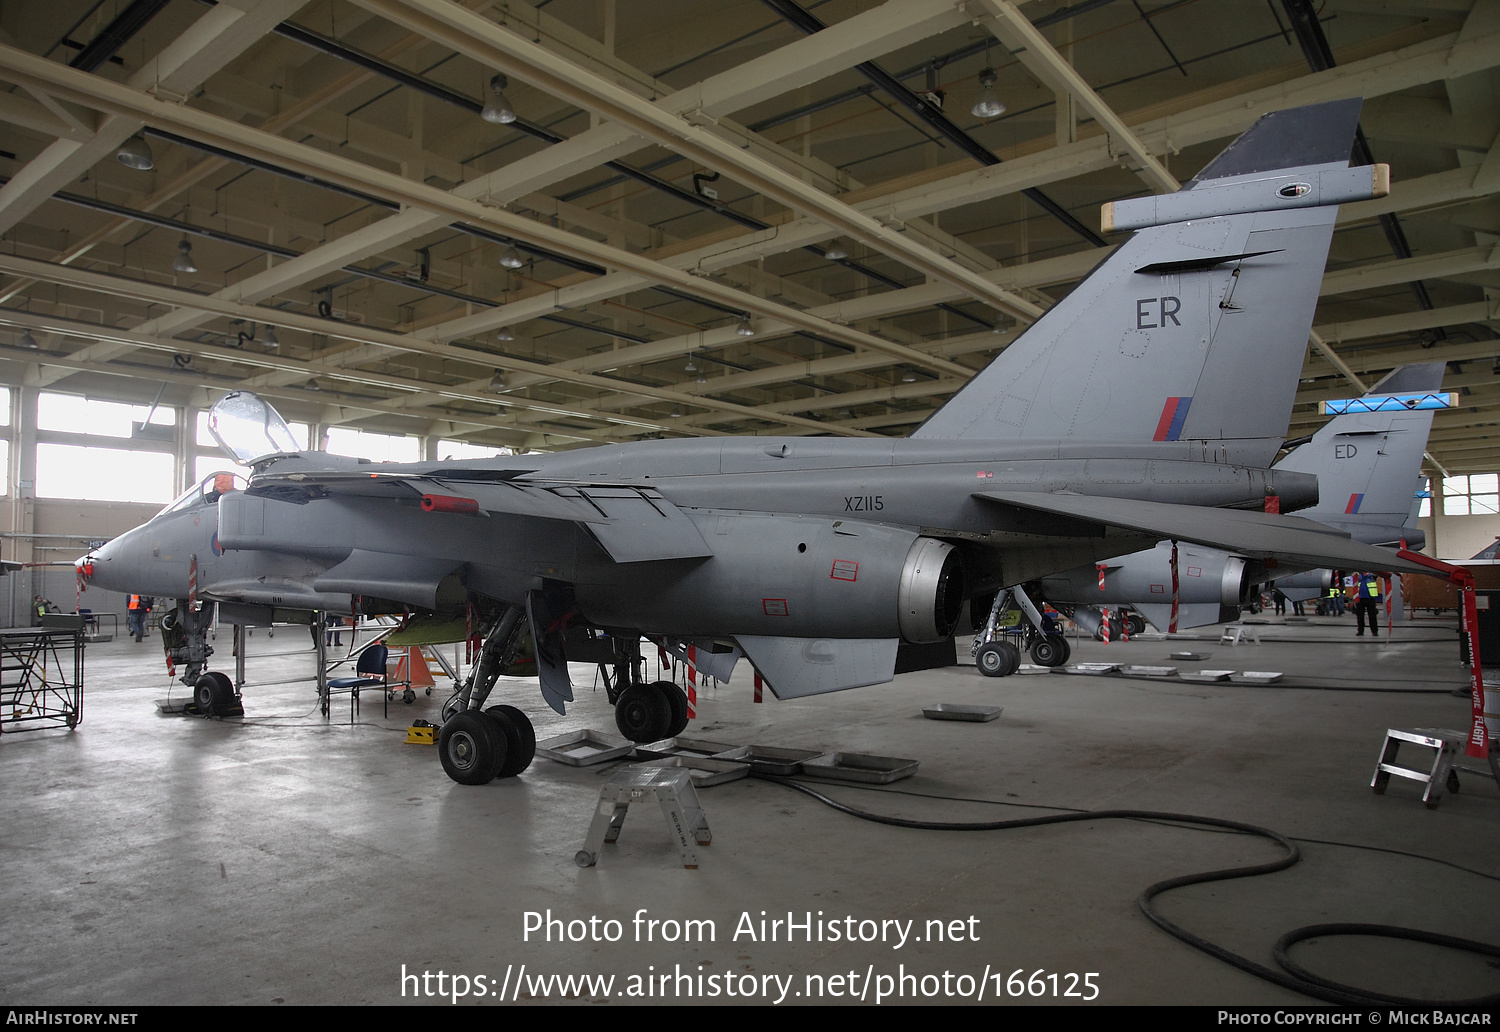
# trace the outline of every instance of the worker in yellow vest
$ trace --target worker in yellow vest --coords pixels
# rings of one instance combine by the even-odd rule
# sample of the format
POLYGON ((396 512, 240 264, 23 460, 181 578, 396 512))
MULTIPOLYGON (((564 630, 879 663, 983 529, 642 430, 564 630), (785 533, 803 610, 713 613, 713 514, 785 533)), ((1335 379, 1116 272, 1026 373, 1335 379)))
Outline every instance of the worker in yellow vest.
POLYGON ((1378 607, 1383 598, 1380 581, 1377 574, 1366 572, 1356 574, 1354 586, 1356 594, 1355 609, 1358 629, 1357 636, 1363 636, 1366 619, 1368 619, 1372 635, 1378 638, 1380 631, 1378 623, 1378 607))

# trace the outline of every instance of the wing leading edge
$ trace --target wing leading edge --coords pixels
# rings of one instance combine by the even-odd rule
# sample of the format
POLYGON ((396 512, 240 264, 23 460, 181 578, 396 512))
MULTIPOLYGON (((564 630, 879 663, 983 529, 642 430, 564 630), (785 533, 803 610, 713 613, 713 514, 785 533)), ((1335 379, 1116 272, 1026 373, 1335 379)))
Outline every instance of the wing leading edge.
POLYGON ((338 470, 259 474, 254 493, 273 493, 279 490, 317 490, 333 495, 419 499, 425 510, 473 516, 504 515, 573 522, 586 528, 614 561, 622 563, 711 557, 712 553, 693 522, 653 487, 575 482, 452 479, 430 475, 338 470))

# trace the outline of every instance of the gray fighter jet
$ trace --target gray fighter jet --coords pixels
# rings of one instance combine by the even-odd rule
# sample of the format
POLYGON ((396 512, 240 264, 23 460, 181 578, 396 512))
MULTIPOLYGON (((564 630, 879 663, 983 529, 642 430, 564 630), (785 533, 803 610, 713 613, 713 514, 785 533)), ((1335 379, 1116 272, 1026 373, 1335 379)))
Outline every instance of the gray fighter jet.
POLYGON ((232 472, 217 472, 204 478, 147 522, 76 562, 82 585, 177 600, 162 616, 163 643, 169 668, 180 668, 179 679, 195 691, 195 702, 201 712, 229 713, 237 704, 231 682, 225 676, 206 670, 214 650, 205 633, 216 617, 226 623, 265 625, 280 622, 312 623, 314 612, 350 613, 350 595, 317 592, 311 584, 327 566, 293 552, 229 552, 222 547, 218 537, 219 499, 244 488, 244 481, 232 472))
MULTIPOLYGON (((1307 472, 1319 478, 1319 502, 1299 513, 1371 545, 1421 547, 1426 538, 1414 522, 1414 491, 1433 418, 1433 410, 1350 413, 1336 416, 1274 465, 1275 470, 1307 472)), ((1282 561, 1273 566, 1217 549, 1182 544, 1178 547, 1179 627, 1186 628, 1221 622, 1225 613, 1253 600, 1271 580, 1292 599, 1315 597, 1331 583, 1329 570, 1305 571, 1296 564, 1282 561)), ((1132 606, 1161 630, 1169 626, 1172 593, 1171 542, 1160 542, 1155 548, 1044 577, 1033 587, 1030 598, 1060 607, 1132 606)), ((1367 396, 1435 392, 1440 388, 1445 365, 1440 361, 1406 366, 1393 371, 1368 391, 1367 396)), ((1056 666, 1058 649, 1029 634, 1033 661, 1056 666)), ((1082 607, 1071 615, 1091 633, 1101 621, 1097 610, 1082 607)), ((990 661, 980 665, 986 673, 1001 674, 1008 666, 990 661)))
MULTIPOLYGON (((559 713, 572 698, 567 659, 600 663, 620 730, 638 742, 678 733, 686 722, 686 699, 671 683, 646 681, 642 636, 680 655, 692 648, 698 670, 726 681, 742 655, 780 698, 798 697, 889 681, 901 644, 946 640, 969 597, 1173 538, 1262 558, 1293 556, 1310 565, 1419 570, 1315 522, 1260 512, 1272 492, 1291 510, 1317 501, 1317 479, 1303 472, 1270 469, 1287 425, 1338 203, 1380 195, 1389 188, 1384 167, 1348 168, 1358 100, 1268 114, 1176 194, 1116 202, 1105 209, 1105 227, 1136 232, 909 439, 746 438, 661 441, 490 460, 377 465, 320 454, 284 454, 276 440, 241 455, 256 469, 246 489, 219 497, 218 543, 228 550, 294 557, 321 565, 311 590, 359 597, 362 605, 466 615, 484 639, 480 656, 440 733, 440 757, 450 777, 468 784, 519 771, 514 754, 535 739, 518 709, 483 706, 501 668, 528 625, 534 638, 543 697, 559 713)), ((221 402, 226 425, 233 407, 259 400, 233 394, 221 402)), ((122 537, 95 556, 96 569, 108 565, 122 537)))

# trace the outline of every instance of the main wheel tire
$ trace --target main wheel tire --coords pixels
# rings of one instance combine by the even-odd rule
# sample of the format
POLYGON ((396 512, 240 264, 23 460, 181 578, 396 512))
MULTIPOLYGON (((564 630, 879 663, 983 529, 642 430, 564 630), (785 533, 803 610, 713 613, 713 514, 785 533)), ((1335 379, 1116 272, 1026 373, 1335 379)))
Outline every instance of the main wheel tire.
POLYGON ((1066 641, 1059 636, 1053 634, 1038 638, 1034 641, 1030 649, 1030 656, 1037 665, 1050 668, 1060 666, 1065 660, 1066 641))
POLYGON ((502 717, 508 722, 515 735, 514 740, 507 733, 507 755, 496 776, 502 778, 513 777, 527 769, 534 758, 536 742, 534 727, 524 713, 515 707, 504 704, 486 708, 485 713, 493 716, 502 717))
POLYGON ((615 707, 615 717, 617 728, 626 738, 638 743, 649 743, 665 738, 672 721, 672 712, 669 698, 654 684, 632 684, 621 693, 615 707))
POLYGON ((1146 626, 1144 619, 1139 615, 1135 613, 1129 613, 1126 618, 1128 634, 1133 637, 1145 632, 1146 626))
POLYGON ((196 680, 194 687, 194 705, 200 714, 207 716, 213 715, 215 698, 215 683, 209 674, 203 674, 196 680))
POLYGON ((439 734, 439 755, 444 770, 452 780, 461 784, 474 785, 484 784, 493 779, 505 761, 507 752, 507 737, 501 724, 490 716, 471 711, 465 711, 456 714, 444 724, 439 734))
POLYGON ((687 696, 674 682, 662 680, 651 685, 661 691, 668 701, 671 711, 671 720, 663 737, 670 738, 680 735, 686 728, 689 721, 687 696))
POLYGON ((993 641, 982 645, 976 656, 976 664, 983 675, 990 677, 1002 677, 1011 675, 1018 669, 1020 660, 1019 651, 1016 647, 1005 641, 993 641))
POLYGON ((1060 643, 1062 650, 1062 659, 1060 665, 1066 665, 1071 656, 1071 644, 1065 636, 1061 635, 1048 636, 1053 637, 1060 643))
POLYGON ((501 764, 496 768, 494 776, 497 778, 514 776, 506 771, 514 758, 519 756, 523 748, 523 741, 519 730, 509 715, 501 711, 496 707, 491 707, 481 712, 482 718, 496 728, 505 741, 505 757, 501 764))

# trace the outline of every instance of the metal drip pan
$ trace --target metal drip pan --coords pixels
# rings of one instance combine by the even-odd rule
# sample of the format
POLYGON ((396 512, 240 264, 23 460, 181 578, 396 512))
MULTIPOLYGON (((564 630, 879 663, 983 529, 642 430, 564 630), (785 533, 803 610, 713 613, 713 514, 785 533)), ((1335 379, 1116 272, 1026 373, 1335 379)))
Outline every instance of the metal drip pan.
POLYGON ((923 714, 927 719, 972 722, 987 722, 998 718, 1002 711, 1002 707, 993 707, 944 703, 923 708, 923 714))
POLYGON ((802 765, 804 773, 812 776, 881 784, 887 784, 915 774, 920 761, 872 755, 837 752, 826 754, 804 761, 802 765))
POLYGON ((536 754, 571 766, 586 766, 605 762, 627 756, 635 745, 625 739, 589 729, 585 729, 553 737, 537 743, 536 754))

